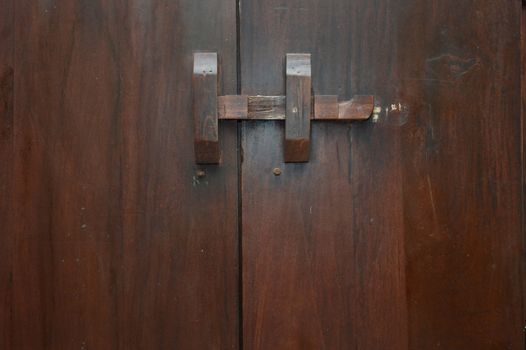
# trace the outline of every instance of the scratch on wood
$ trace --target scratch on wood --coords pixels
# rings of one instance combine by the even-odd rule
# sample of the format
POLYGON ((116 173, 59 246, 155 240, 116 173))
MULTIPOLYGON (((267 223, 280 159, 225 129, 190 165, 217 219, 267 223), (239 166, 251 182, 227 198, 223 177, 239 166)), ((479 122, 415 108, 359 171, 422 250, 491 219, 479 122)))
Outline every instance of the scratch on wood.
POLYGON ((436 223, 437 221, 437 216, 435 202, 432 186, 429 174, 427 176, 427 181, 429 194, 433 212, 433 218, 436 223))
POLYGON ((476 66, 480 65, 480 58, 465 58, 450 54, 445 54, 436 57, 430 58, 426 60, 426 74, 425 81, 442 82, 454 82, 473 70, 476 66))

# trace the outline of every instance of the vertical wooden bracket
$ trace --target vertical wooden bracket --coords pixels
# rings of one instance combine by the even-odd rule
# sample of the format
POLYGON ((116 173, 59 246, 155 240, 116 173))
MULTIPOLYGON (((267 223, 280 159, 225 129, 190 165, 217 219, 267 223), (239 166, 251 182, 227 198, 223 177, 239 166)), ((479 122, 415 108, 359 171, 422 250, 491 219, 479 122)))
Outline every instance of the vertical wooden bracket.
POLYGON ((284 157, 286 162, 308 162, 310 153, 310 121, 312 105, 311 94, 311 58, 310 54, 286 54, 286 105, 284 157))
POLYGON ((216 164, 220 162, 220 152, 218 134, 218 115, 217 111, 218 81, 218 62, 217 53, 194 52, 193 78, 192 80, 193 90, 193 107, 195 135, 194 148, 196 160, 197 164, 216 164))

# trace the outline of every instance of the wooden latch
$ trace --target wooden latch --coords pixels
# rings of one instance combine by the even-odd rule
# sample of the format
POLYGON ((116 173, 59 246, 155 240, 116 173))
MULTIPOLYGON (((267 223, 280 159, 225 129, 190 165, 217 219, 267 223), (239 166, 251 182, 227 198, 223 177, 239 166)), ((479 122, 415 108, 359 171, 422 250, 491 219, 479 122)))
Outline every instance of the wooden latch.
POLYGON ((209 52, 195 52, 194 56, 193 79, 193 108, 195 128, 195 155, 197 164, 216 164, 220 162, 220 153, 218 133, 218 120, 285 120, 285 129, 284 156, 285 162, 308 162, 310 152, 310 128, 311 120, 339 121, 367 120, 372 114, 374 107, 374 97, 362 95, 356 96, 350 100, 339 102, 336 95, 313 95, 311 80, 311 59, 310 54, 286 54, 286 96, 258 96, 234 95, 218 96, 218 62, 217 53, 209 52))

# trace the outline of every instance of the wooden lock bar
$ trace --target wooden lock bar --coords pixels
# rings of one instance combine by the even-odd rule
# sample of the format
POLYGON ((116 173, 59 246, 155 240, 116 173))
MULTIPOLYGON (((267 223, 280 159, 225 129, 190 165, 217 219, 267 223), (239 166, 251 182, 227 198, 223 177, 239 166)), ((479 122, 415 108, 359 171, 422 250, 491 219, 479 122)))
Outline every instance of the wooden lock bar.
POLYGON ((216 164, 220 162, 220 155, 218 135, 218 120, 285 120, 284 162, 308 162, 310 152, 310 121, 355 121, 366 120, 372 115, 374 107, 374 97, 367 95, 356 95, 351 100, 339 102, 336 95, 312 95, 310 54, 287 54, 286 61, 286 96, 259 96, 233 95, 217 96, 217 53, 194 53, 193 100, 193 105, 195 129, 195 146, 196 163, 201 164, 216 164))

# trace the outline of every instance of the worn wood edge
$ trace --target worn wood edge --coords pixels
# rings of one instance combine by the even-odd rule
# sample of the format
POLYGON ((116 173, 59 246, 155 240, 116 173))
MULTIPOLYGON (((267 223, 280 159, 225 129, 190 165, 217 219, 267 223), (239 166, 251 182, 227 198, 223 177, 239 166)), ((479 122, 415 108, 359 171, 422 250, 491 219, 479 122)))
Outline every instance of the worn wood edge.
MULTIPOLYGON (((264 96, 227 95, 218 97, 218 116, 220 120, 285 120, 286 96, 264 96)), ((350 100, 339 102, 336 95, 314 95, 313 100, 314 109, 310 117, 311 120, 341 121, 368 120, 373 113, 374 107, 374 96, 366 95, 357 95, 350 100)))
POLYGON ((340 102, 338 110, 339 110, 338 119, 341 120, 365 120, 369 118, 372 114, 374 109, 374 96, 366 95, 355 95, 352 99, 348 101, 340 102))

